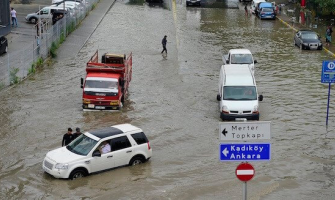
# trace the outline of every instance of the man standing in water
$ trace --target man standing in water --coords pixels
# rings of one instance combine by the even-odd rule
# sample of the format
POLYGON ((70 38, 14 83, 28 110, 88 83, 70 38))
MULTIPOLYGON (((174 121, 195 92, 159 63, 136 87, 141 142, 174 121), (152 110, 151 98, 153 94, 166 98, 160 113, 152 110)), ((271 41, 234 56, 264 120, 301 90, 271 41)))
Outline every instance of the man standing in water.
POLYGON ((72 140, 72 129, 70 128, 68 128, 68 130, 66 134, 64 134, 62 142, 62 146, 65 146, 69 144, 72 140))
POLYGON ((162 43, 163 49, 161 53, 163 53, 165 51, 167 55, 166 42, 167 44, 167 38, 166 40, 167 36, 165 35, 162 41, 162 43))

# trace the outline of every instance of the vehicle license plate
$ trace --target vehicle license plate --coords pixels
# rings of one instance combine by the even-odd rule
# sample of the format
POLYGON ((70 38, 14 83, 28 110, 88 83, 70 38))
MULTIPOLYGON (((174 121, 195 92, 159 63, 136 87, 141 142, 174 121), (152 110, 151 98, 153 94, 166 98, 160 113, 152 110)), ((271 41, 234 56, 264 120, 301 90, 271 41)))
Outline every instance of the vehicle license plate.
POLYGON ((88 108, 94 108, 95 107, 94 104, 88 104, 88 108))
POLYGON ((105 109, 105 107, 101 106, 95 106, 95 109, 105 109))

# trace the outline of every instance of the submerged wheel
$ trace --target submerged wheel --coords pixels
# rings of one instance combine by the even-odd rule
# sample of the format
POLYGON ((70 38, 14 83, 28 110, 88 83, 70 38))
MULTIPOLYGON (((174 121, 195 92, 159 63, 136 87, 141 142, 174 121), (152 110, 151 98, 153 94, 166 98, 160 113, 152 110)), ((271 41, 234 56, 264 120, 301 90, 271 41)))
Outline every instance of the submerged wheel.
POLYGON ((72 181, 73 180, 84 177, 87 175, 85 171, 80 169, 75 169, 77 170, 72 171, 69 177, 72 181))
POLYGON ((137 165, 145 162, 145 160, 141 157, 137 156, 133 158, 132 158, 129 164, 129 165, 134 166, 132 165, 137 165))
POLYGON ((29 21, 34 24, 37 22, 37 18, 33 17, 29 20, 29 21))

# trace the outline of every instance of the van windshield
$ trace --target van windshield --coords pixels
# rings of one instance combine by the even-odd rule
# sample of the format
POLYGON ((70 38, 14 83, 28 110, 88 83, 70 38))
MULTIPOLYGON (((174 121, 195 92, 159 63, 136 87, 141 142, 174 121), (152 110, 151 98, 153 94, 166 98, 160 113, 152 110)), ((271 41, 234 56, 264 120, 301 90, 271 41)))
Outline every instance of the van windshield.
POLYGON ((73 152, 73 153, 85 156, 90 152, 97 143, 98 141, 95 140, 83 134, 82 134, 78 137, 67 146, 66 147, 69 151, 73 152))
POLYGON ((250 54, 232 54, 231 59, 231 64, 252 64, 253 62, 252 55, 250 54))
POLYGON ((239 100, 237 101, 244 100, 257 100, 256 86, 225 86, 223 89, 223 100, 239 100))

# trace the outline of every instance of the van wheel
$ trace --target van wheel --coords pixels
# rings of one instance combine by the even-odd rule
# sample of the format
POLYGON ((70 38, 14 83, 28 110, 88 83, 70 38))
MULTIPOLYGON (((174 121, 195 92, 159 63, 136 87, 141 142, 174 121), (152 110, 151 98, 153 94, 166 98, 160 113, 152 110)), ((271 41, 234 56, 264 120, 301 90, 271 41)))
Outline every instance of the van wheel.
POLYGON ((72 181, 73 180, 84 177, 87 175, 85 171, 80 169, 75 169, 77 170, 73 170, 70 175, 69 177, 72 181))
POLYGON ((37 18, 33 17, 32 18, 31 17, 29 21, 34 24, 36 24, 37 20, 37 18))
POLYGON ((143 163, 144 163, 144 159, 141 157, 137 156, 133 158, 132 158, 129 164, 131 166, 137 165, 143 163))

